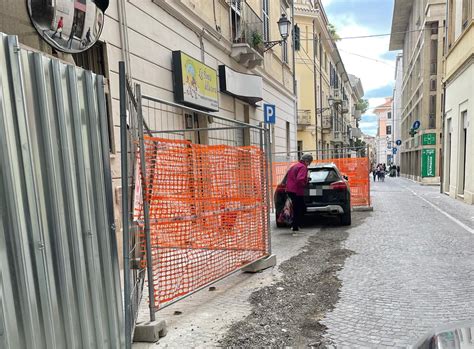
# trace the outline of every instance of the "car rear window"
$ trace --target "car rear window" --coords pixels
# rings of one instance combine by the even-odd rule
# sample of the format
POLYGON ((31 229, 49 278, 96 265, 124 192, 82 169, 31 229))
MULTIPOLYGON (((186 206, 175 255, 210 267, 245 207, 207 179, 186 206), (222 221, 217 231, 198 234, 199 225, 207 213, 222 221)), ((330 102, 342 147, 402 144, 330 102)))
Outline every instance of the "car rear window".
POLYGON ((332 169, 320 168, 322 169, 317 169, 309 170, 309 175, 311 184, 312 183, 333 182, 340 180, 337 173, 332 169))

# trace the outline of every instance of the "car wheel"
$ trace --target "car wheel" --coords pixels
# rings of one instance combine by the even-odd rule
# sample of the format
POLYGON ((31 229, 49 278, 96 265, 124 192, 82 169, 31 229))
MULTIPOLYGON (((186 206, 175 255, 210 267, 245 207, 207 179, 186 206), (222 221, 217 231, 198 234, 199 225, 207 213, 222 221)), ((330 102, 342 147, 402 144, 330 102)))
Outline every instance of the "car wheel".
POLYGON ((350 207, 349 207, 345 209, 343 214, 341 216, 341 224, 345 226, 350 226, 351 224, 351 211, 350 207))

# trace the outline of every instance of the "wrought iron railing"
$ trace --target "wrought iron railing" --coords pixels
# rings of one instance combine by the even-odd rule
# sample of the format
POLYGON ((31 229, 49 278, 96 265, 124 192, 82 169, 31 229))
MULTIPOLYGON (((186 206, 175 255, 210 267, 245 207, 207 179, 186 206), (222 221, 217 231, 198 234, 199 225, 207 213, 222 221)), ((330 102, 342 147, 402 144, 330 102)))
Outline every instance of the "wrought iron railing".
POLYGON ((263 21, 256 13, 246 2, 245 0, 227 0, 230 5, 231 17, 231 39, 234 44, 240 44, 245 43, 247 44, 261 54, 263 54, 264 50, 263 21))

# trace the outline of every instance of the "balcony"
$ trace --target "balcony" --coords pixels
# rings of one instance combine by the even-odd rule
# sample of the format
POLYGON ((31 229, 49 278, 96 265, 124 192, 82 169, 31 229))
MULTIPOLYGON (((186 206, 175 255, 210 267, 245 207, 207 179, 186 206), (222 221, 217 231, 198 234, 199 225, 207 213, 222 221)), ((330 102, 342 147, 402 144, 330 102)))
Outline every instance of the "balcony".
POLYGON ((264 59, 263 55, 265 49, 263 35, 263 22, 250 6, 243 0, 227 0, 230 6, 231 18, 231 36, 232 46, 231 57, 239 63, 250 69, 252 69, 262 64, 264 59))
POLYGON ((302 109, 298 110, 297 118, 297 122, 298 130, 304 130, 306 127, 311 125, 312 124, 311 119, 311 110, 300 110, 302 109))

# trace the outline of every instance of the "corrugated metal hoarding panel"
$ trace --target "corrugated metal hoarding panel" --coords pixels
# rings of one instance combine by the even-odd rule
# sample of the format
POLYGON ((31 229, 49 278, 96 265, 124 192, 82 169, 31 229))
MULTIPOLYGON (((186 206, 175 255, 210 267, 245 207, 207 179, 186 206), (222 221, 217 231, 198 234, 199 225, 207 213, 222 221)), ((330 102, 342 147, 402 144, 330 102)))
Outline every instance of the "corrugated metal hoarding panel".
POLYGON ((0 348, 124 348, 122 304, 115 233, 109 158, 108 132, 103 78, 39 53, 20 48, 17 37, 0 34, 0 293, 0 348))

